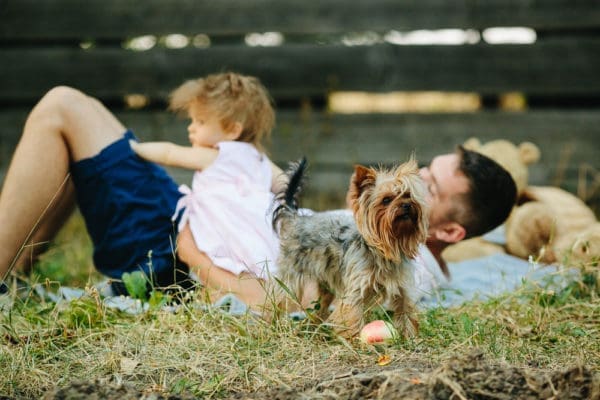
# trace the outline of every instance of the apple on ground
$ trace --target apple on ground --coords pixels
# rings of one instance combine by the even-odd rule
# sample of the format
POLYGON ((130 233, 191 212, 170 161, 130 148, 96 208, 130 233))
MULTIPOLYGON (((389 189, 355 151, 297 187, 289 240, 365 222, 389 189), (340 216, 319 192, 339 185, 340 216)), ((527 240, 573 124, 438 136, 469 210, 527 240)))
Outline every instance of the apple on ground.
POLYGON ((391 341, 398 337, 398 333, 394 326, 390 322, 381 320, 375 320, 365 325, 362 329, 359 336, 361 341, 367 344, 379 344, 391 341))

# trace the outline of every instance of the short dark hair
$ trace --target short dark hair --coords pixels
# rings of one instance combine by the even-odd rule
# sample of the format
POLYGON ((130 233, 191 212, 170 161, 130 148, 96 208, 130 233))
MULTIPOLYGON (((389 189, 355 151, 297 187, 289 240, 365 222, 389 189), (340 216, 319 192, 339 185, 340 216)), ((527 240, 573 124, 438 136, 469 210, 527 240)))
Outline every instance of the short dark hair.
POLYGON ((455 206, 453 219, 465 228, 467 238, 481 235, 495 228, 504 222, 510 213, 516 201, 517 191, 515 182, 508 171, 491 159, 481 154, 458 146, 457 151, 460 160, 459 169, 469 181, 469 191, 461 196, 460 205, 455 206))

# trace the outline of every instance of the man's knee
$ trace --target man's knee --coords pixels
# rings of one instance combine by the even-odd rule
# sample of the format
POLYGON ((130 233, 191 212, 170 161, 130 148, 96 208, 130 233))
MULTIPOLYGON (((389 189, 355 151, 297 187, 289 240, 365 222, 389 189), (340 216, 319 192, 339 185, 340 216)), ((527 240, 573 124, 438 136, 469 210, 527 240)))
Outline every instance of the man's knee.
POLYGON ((29 118, 34 121, 41 120, 48 122, 48 120, 58 123, 66 116, 73 107, 84 102, 87 96, 78 90, 67 86, 56 86, 48 91, 39 101, 33 109, 29 118))
POLYGON ((69 128, 78 123, 83 119, 92 119, 95 112, 95 108, 92 98, 79 90, 68 86, 56 86, 48 91, 37 104, 30 117, 35 120, 42 121, 50 127, 55 127, 64 133, 69 131, 69 128))
POLYGON ((87 98, 85 94, 77 89, 67 86, 56 86, 49 90, 42 98, 41 103, 49 103, 57 105, 72 104, 87 98))

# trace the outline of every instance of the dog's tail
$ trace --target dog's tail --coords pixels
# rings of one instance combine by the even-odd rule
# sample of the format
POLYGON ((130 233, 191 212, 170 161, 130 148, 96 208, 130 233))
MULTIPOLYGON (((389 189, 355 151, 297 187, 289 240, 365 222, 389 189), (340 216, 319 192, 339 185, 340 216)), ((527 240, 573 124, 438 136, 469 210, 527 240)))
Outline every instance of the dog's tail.
POLYGON ((281 218, 291 213, 295 214, 298 209, 298 196, 301 190, 307 167, 307 162, 306 157, 302 157, 299 161, 291 163, 286 172, 288 178, 288 182, 283 190, 275 195, 276 200, 278 204, 273 213, 272 222, 273 229, 277 232, 281 218))

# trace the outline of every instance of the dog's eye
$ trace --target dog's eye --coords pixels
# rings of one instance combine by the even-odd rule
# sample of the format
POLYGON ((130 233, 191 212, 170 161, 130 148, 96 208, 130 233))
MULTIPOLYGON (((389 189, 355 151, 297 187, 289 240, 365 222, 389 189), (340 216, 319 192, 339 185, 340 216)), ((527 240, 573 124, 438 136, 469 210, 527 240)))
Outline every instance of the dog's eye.
POLYGON ((393 197, 388 196, 383 198, 382 203, 384 205, 388 205, 393 201, 393 197))

